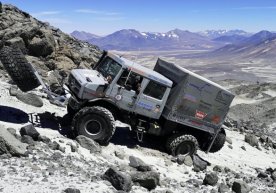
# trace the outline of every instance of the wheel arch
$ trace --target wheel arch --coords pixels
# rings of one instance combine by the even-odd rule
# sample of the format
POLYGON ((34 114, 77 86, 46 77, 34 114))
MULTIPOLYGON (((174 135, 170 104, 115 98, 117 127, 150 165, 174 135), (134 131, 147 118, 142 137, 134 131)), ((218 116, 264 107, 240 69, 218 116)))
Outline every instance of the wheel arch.
POLYGON ((114 102, 110 99, 102 98, 97 98, 99 99, 95 99, 87 101, 83 106, 99 106, 103 107, 107 109, 111 112, 115 119, 116 120, 122 120, 121 111, 114 102))

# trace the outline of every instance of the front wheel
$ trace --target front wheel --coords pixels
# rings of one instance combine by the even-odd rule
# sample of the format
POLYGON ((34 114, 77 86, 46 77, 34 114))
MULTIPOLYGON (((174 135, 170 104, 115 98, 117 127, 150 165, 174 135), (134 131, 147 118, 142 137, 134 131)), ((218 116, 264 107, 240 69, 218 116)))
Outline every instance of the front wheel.
POLYGON ((96 141, 102 145, 104 145, 108 143, 113 135, 115 131, 115 121, 113 116, 111 112, 105 108, 97 106, 93 106, 95 107, 86 107, 77 112, 74 117, 72 123, 73 130, 75 130, 76 131, 78 135, 83 135, 96 141))
POLYGON ((191 156, 195 154, 198 148, 198 142, 196 138, 194 136, 185 134, 177 133, 168 138, 166 145, 167 150, 174 156, 180 155, 189 155, 191 156))

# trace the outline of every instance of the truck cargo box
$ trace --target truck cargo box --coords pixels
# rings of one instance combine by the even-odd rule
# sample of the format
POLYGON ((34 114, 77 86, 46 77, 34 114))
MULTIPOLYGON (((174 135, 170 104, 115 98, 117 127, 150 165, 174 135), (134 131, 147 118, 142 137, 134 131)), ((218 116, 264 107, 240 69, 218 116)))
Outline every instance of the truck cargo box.
POLYGON ((154 68, 154 70, 173 81, 173 87, 163 112, 163 116, 168 120, 192 127, 207 131, 211 133, 215 133, 220 128, 224 121, 229 110, 230 105, 234 97, 229 91, 217 84, 207 79, 188 70, 171 63, 158 59, 158 60, 154 68))

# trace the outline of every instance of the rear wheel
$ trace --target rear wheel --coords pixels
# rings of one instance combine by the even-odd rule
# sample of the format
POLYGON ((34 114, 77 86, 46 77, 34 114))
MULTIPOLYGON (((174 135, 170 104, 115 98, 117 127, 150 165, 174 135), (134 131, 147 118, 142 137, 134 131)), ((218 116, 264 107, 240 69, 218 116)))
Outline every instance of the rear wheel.
POLYGON ((83 135, 92 139, 103 145, 107 144, 109 142, 115 131, 115 121, 113 116, 111 112, 108 110, 102 107, 96 106, 92 107, 86 107, 77 112, 73 119, 72 124, 73 129, 77 132, 78 135, 83 135))
MULTIPOLYGON (((224 129, 222 128, 220 132, 217 136, 210 150, 209 151, 210 153, 214 153, 218 151, 224 146, 226 139, 226 134, 224 129)), ((207 151, 212 140, 212 136, 209 134, 207 135, 205 135, 203 139, 202 137, 200 140, 200 149, 203 151, 207 151)))
POLYGON ((226 136, 225 132, 220 131, 222 132, 218 133, 218 134, 209 152, 214 153, 220 150, 224 145, 226 140, 226 136))
POLYGON ((35 70, 27 60, 19 48, 13 47, 9 47, 5 46, 0 52, 0 59, 4 67, 7 71, 11 78, 19 88, 20 89, 24 92, 29 91, 39 86, 40 84, 38 80, 35 75, 35 70))
POLYGON ((177 133, 168 138, 166 145, 167 150, 174 156, 180 155, 189 155, 191 156, 196 153, 196 152, 198 148, 198 143, 197 139, 194 136, 185 134, 177 133))

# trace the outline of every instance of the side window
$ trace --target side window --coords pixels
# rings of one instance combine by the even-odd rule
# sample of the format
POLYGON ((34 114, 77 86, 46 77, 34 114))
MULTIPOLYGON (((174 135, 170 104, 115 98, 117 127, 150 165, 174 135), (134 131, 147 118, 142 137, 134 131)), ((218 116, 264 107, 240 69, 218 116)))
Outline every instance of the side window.
POLYGON ((122 74, 119 79, 118 78, 117 84, 121 86, 124 86, 126 83, 127 77, 128 79, 129 71, 128 70, 124 70, 122 74))
POLYGON ((118 81, 117 80, 117 84, 124 87, 128 90, 132 90, 134 91, 138 94, 140 92, 141 84, 143 77, 133 72, 128 71, 130 70, 125 70, 122 74, 118 81))
POLYGON ((153 81, 150 81, 146 87, 143 93, 144 93, 144 94, 157 99, 161 100, 163 97, 167 87, 153 81))

